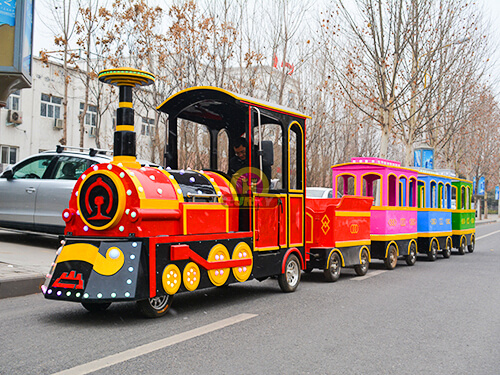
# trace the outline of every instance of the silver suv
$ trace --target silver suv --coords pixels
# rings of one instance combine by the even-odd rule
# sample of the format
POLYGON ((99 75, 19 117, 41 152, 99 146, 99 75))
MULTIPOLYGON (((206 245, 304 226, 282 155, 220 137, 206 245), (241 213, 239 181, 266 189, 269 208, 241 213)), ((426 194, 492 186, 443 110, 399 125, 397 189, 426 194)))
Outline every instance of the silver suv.
POLYGON ((0 227, 56 234, 63 234, 65 225, 61 215, 63 210, 68 207, 70 196, 76 182, 81 174, 92 165, 111 161, 112 157, 103 150, 74 148, 58 145, 56 151, 47 151, 26 158, 5 171, 0 176, 0 227))

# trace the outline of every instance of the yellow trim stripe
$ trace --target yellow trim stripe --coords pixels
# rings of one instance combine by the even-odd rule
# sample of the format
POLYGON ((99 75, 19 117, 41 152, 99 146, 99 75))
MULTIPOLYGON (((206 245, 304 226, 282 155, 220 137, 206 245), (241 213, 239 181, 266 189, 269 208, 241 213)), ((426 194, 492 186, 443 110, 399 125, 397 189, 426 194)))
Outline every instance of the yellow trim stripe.
POLYGON ((452 232, 426 232, 428 233, 423 232, 419 232, 418 235, 420 237, 427 237, 425 238, 438 237, 451 236, 452 234, 452 232))
POLYGON ((335 216, 344 217, 369 217, 371 216, 371 212, 360 212, 342 211, 335 211, 335 216))
POLYGON ((116 131, 134 131, 134 125, 117 125, 116 127, 116 131))
POLYGON ((472 229, 458 230, 454 230, 452 231, 453 235, 460 235, 467 234, 471 234, 475 233, 475 228, 470 228, 472 229))
POLYGON ((132 102, 119 102, 119 107, 122 108, 133 108, 133 106, 132 102))
POLYGON ((335 246, 338 247, 359 246, 363 246, 370 245, 371 241, 369 240, 364 240, 362 241, 335 241, 335 246))
POLYGON ((417 233, 412 233, 410 234, 404 234, 384 235, 372 235, 370 236, 372 241, 388 241, 401 240, 416 239, 417 237, 417 233))
POLYGON ((143 209, 179 209, 179 202, 175 200, 150 199, 141 199, 140 202, 140 208, 143 209))

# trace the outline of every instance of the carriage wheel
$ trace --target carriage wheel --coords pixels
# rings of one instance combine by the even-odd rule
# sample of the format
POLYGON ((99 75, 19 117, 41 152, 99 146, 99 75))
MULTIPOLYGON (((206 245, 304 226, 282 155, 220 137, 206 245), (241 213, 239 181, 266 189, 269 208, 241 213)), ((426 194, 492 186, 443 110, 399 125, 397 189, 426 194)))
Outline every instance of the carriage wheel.
POLYGON ((353 266, 355 271, 358 276, 362 276, 366 275, 367 272, 369 267, 369 260, 368 251, 365 249, 363 249, 361 255, 361 264, 359 265, 353 266))
POLYGON ((324 276, 326 280, 330 282, 334 282, 338 280, 340 276, 341 268, 341 262, 340 257, 338 253, 332 251, 331 255, 330 255, 327 267, 324 271, 324 276))
POLYGON ((451 240, 448 238, 446 241, 446 246, 444 250, 443 248, 442 254, 444 258, 449 258, 451 255, 451 240))
POLYGON ((475 238, 473 235, 471 238, 471 243, 468 247, 468 251, 469 253, 473 253, 475 249, 475 238))
POLYGON ((278 275, 278 282, 280 287, 282 291, 286 293, 290 292, 294 292, 297 288, 299 284, 301 276, 301 269, 299 260, 296 256, 292 254, 287 258, 285 266, 285 273, 278 275))
POLYGON ((428 257, 430 261, 435 261, 437 257, 437 252, 438 248, 437 241, 436 239, 433 239, 431 243, 431 248, 429 254, 428 252, 428 257))
POLYGON ((405 257, 405 260, 408 266, 412 266, 416 263, 417 255, 416 247, 415 242, 411 242, 409 250, 409 254, 405 257))
POLYGON ((137 301, 137 307, 140 313, 144 316, 148 318, 156 318, 164 316, 167 312, 172 302, 174 295, 165 295, 154 297, 143 300, 137 301))
POLYGON ((462 238, 459 249, 458 248, 458 252, 460 255, 464 255, 465 254, 465 250, 467 246, 466 243, 466 238, 464 238, 466 237, 462 238))
POLYGON ((384 260, 385 265, 388 270, 391 270, 395 268, 397 264, 398 259, 397 258, 397 250, 394 244, 390 244, 388 252, 388 255, 384 260))

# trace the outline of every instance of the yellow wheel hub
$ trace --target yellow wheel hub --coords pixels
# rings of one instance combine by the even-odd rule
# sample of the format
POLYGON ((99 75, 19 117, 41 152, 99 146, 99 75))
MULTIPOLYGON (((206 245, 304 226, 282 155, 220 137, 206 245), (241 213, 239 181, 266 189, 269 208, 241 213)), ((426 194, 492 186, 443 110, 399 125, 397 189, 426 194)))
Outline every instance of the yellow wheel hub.
MULTIPOLYGON (((229 252, 225 246, 221 244, 217 244, 212 248, 210 252, 207 261, 212 262, 225 261, 230 260, 229 252)), ((218 269, 209 270, 207 271, 210 279, 212 283, 216 286, 220 286, 224 284, 227 280, 229 276, 229 268, 216 268, 218 269)))
POLYGON ((232 269, 234 276, 238 281, 243 282, 247 280, 250 276, 252 271, 253 263, 252 253, 249 245, 241 241, 234 249, 232 258, 233 260, 252 259, 252 264, 247 266, 243 266, 233 267, 232 269))
POLYGON ((163 287, 167 294, 172 295, 178 291, 181 284, 181 273, 178 267, 173 264, 168 264, 163 271, 162 280, 163 287))
POLYGON ((183 274, 183 279, 184 287, 189 291, 194 291, 198 286, 200 282, 200 278, 201 276, 200 271, 198 265, 193 262, 189 262, 184 269, 183 274))

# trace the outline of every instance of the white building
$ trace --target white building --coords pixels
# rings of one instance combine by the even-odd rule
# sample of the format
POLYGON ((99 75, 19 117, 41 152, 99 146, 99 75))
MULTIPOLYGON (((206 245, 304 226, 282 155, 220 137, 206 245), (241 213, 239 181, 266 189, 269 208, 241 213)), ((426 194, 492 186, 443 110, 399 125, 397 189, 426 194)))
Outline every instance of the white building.
MULTIPOLYGON (((6 108, 0 109, 0 171, 13 164, 33 154, 46 150, 54 150, 63 136, 63 115, 64 77, 62 66, 56 63, 50 62, 47 68, 39 58, 33 58, 33 77, 32 88, 20 90, 9 96, 6 108)), ((96 125, 99 126, 99 134, 100 148, 112 150, 114 119, 114 113, 118 105, 117 92, 110 95, 109 86, 101 84, 107 92, 109 105, 100 115, 98 105, 90 99, 85 120, 84 147, 96 147, 96 125)), ((67 140, 67 145, 77 147, 80 143, 80 127, 78 117, 84 105, 85 87, 78 70, 72 70, 70 83, 68 89, 67 140)), ((151 115, 155 111, 148 111, 150 118, 142 118, 136 109, 137 154, 139 158, 151 160, 149 146, 153 141, 155 130, 155 118, 151 115)))

